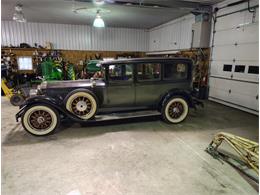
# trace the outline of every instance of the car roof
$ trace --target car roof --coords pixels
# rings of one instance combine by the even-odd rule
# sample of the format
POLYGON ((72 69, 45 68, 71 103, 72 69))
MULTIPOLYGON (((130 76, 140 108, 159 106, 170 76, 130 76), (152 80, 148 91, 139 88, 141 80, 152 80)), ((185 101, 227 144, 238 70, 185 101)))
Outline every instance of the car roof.
POLYGON ((144 58, 136 58, 122 59, 105 61, 101 61, 100 63, 101 65, 112 64, 130 63, 145 62, 165 62, 178 60, 179 61, 187 61, 191 63, 192 63, 192 60, 189 58, 180 58, 174 57, 176 58, 170 57, 171 58, 165 57, 148 57, 144 58))

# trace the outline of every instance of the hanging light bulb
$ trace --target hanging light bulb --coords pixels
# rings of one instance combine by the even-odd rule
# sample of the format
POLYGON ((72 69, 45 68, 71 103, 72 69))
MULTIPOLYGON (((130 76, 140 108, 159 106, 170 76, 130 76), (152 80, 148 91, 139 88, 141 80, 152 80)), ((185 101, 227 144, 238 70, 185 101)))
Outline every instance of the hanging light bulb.
POLYGON ((21 4, 17 4, 15 7, 15 11, 13 15, 13 20, 17 22, 26 22, 26 20, 22 11, 22 5, 21 4))
POLYGON ((104 22, 99 13, 101 11, 99 10, 98 9, 96 16, 95 21, 94 19, 93 25, 94 27, 101 28, 105 27, 105 26, 104 22))

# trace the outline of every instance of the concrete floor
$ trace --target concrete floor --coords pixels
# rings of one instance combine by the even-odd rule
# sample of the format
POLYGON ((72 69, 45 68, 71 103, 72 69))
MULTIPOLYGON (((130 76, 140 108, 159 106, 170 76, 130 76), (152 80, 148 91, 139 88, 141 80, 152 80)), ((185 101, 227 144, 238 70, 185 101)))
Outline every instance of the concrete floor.
POLYGON ((229 132, 258 141, 258 117, 244 112, 211 102, 207 102, 204 110, 192 111, 186 121, 177 125, 168 125, 156 117, 148 117, 127 121, 108 122, 83 127, 79 124, 69 122, 64 123, 60 131, 53 135, 46 137, 35 137, 26 133, 22 128, 21 124, 15 122, 14 116, 18 109, 11 106, 7 100, 3 98, 2 103, 2 194, 9 195, 50 195, 54 194, 65 195, 157 195, 213 195, 218 194, 251 195, 258 194, 257 187, 244 178, 242 174, 226 163, 222 164, 213 158, 204 151, 215 133, 222 131, 229 132))

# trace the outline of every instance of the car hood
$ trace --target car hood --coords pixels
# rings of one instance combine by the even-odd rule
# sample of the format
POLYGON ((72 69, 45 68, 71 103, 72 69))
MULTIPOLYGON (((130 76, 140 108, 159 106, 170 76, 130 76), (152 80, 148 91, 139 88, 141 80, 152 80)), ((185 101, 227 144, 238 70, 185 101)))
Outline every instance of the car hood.
POLYGON ((45 90, 43 89, 58 88, 76 88, 87 87, 102 86, 100 87, 105 86, 105 82, 102 80, 97 80, 86 79, 82 80, 78 80, 58 81, 52 81, 44 82, 40 85, 40 89, 45 90))

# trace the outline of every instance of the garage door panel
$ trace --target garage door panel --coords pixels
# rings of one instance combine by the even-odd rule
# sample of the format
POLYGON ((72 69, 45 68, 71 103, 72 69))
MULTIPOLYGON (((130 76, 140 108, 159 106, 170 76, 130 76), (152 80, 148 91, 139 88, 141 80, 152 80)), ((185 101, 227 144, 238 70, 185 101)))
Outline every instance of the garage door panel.
POLYGON ((244 107, 250 108, 251 109, 259 111, 258 110, 258 102, 256 98, 251 96, 247 94, 242 94, 238 93, 235 91, 231 93, 231 97, 230 98, 232 103, 236 104, 241 105, 244 107), (245 99, 251 100, 249 101, 245 101, 245 99))
MULTIPOLYGON (((250 65, 246 65, 246 63, 238 63, 234 66, 234 70, 232 74, 232 78, 235 79, 244 81, 257 82, 258 82, 258 74, 255 74, 249 73, 249 68, 251 65, 253 63, 250 63, 250 65), (236 72, 236 66, 245 67, 245 71, 243 72, 236 72)), ((253 65, 257 67, 259 66, 257 65, 253 65)))
POLYGON ((257 97, 258 93, 258 84, 246 83, 241 82, 237 83, 232 83, 231 81, 231 98, 233 103, 247 107, 251 109, 258 110, 258 101, 257 97))
MULTIPOLYGON (((245 110, 252 113, 257 113, 258 109, 258 99, 259 67, 259 29, 258 17, 259 11, 258 7, 256 13, 248 12, 246 3, 222 9, 218 12, 215 30, 210 70, 209 91, 210 99, 221 103, 245 110)), ((250 0, 251 6, 258 4, 258 1, 250 0)))
POLYGON ((223 101, 228 102, 232 104, 240 105, 249 109, 258 110, 256 107, 257 103, 257 101, 243 101, 246 99, 253 99, 251 96, 243 94, 239 94, 235 92, 236 91, 230 93, 227 91, 222 90, 218 88, 214 88, 214 86, 211 90, 210 95, 210 97, 213 97, 223 101))
POLYGON ((217 98, 221 100, 224 100, 229 102, 231 101, 230 96, 228 92, 229 91, 225 91, 219 88, 212 87, 210 90, 209 96, 212 97, 217 98))
POLYGON ((212 86, 215 88, 221 89, 225 91, 230 91, 228 90, 235 91, 236 91, 236 93, 248 95, 254 97, 255 97, 258 91, 258 84, 246 82, 240 81, 230 80, 219 78, 210 78, 210 86, 212 86))
POLYGON ((215 45, 214 50, 212 56, 212 60, 234 60, 232 59, 239 60, 243 60, 250 61, 255 60, 253 61, 258 61, 258 54, 259 52, 258 43, 254 43, 250 44, 241 44, 236 46, 234 45, 216 46, 215 45))
POLYGON ((257 39, 258 41, 259 34, 258 25, 254 23, 254 24, 249 25, 242 28, 236 29, 231 29, 220 31, 215 32, 214 43, 215 46, 220 45, 229 45, 227 44, 233 45, 236 43, 240 44, 241 43, 252 43, 256 42, 257 39))
POLYGON ((214 76, 220 76, 226 78, 231 78, 233 66, 233 62, 227 61, 212 61, 211 66, 211 75, 214 76), (231 71, 224 71, 224 66, 232 66, 232 67, 231 71))
POLYGON ((253 82, 259 82, 259 75, 257 71, 259 68, 258 61, 236 61, 234 62, 230 60, 228 61, 229 60, 223 61, 220 60, 216 61, 212 61, 211 64, 211 76, 224 78, 237 80, 253 82), (235 72, 235 67, 238 65, 244 65, 245 67, 245 71, 242 73, 238 72, 240 73, 235 72), (229 68, 228 70, 223 67, 226 67, 224 66, 229 67, 231 66, 231 71, 229 68))
MULTIPOLYGON (((233 14, 218 18, 217 21, 215 28, 216 31, 223 30, 227 29, 236 28, 239 26, 243 26, 243 25, 248 23, 252 23, 253 13, 251 13, 246 10, 247 11, 239 12, 233 14)), ((255 22, 257 22, 258 18, 256 16, 255 18, 255 22)), ((257 8, 257 16, 258 14, 259 8, 258 10, 257 8)), ((220 13, 219 15, 221 15, 220 13)))
POLYGON ((237 93, 235 94, 246 95, 253 97, 256 97, 257 93, 258 84, 250 83, 246 82, 234 81, 230 81, 229 84, 231 91, 237 93))
POLYGON ((214 97, 219 99, 222 100, 249 108, 254 110, 258 110, 258 100, 256 97, 258 94, 258 85, 259 84, 236 81, 222 79, 216 78, 210 78, 210 91, 209 95, 210 97, 214 97))

